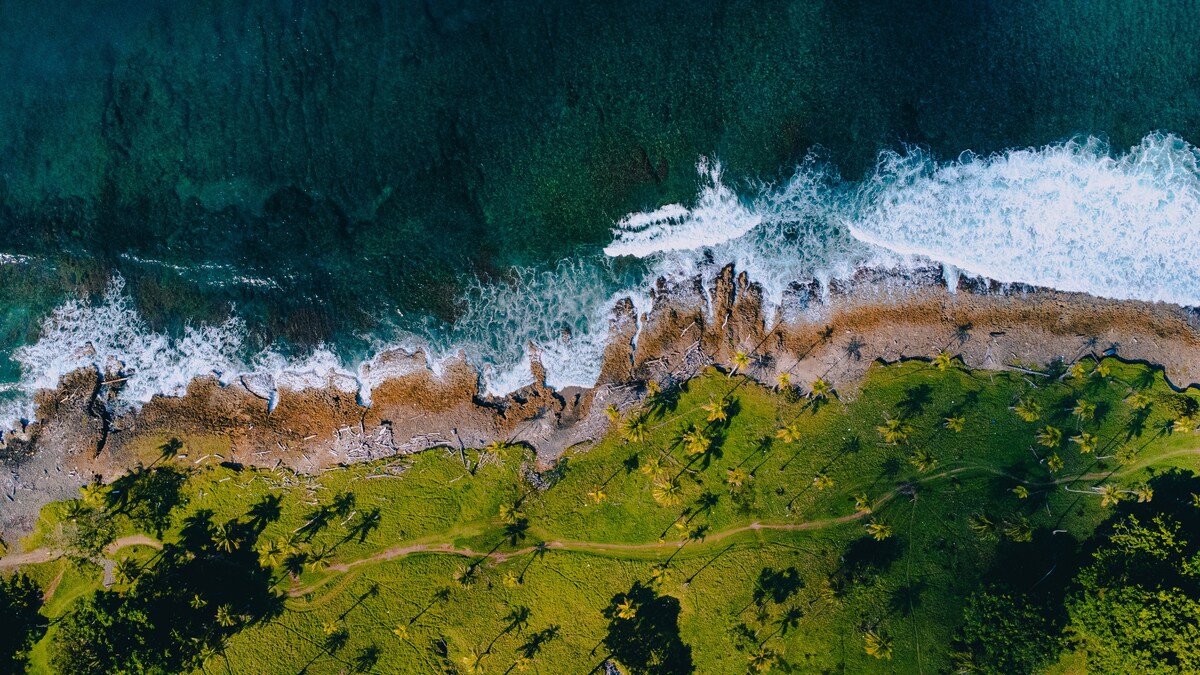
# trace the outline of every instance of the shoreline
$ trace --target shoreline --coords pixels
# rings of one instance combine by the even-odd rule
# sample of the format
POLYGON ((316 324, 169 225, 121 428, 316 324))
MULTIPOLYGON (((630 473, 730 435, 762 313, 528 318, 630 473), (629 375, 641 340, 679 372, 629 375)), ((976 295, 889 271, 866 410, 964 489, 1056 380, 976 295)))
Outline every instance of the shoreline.
POLYGON ((599 438, 609 429, 606 407, 629 408, 645 394, 645 382, 684 382, 713 364, 730 369, 737 351, 754 357, 744 374, 771 385, 783 371, 801 388, 820 376, 848 396, 873 362, 929 357, 945 349, 975 369, 1044 366, 1058 358, 1068 362, 1093 354, 1157 364, 1177 389, 1200 381, 1200 313, 1172 304, 1113 300, 950 275, 955 289, 947 288, 945 271, 937 264, 905 271, 861 269, 848 280, 831 282, 823 298, 817 282, 793 285, 804 305, 797 317, 764 316, 762 288, 729 265, 705 289, 698 277, 673 285, 660 278, 651 293, 652 309, 638 317, 630 300, 620 300, 612 310, 599 381, 593 388, 548 388, 535 350, 530 360, 534 384, 501 398, 483 396, 477 371, 461 359, 444 363, 439 377, 426 366, 423 354, 388 353, 379 360, 398 376, 383 379, 373 388, 369 407, 332 381, 321 389, 281 390, 273 402, 245 377, 223 386, 213 376, 193 380, 182 397, 158 396, 138 410, 114 416, 110 402, 121 383, 94 370, 80 369, 37 397, 37 420, 0 444, 0 461, 7 470, 0 480, 0 536, 13 553, 46 502, 76 497, 78 488, 98 475, 107 482, 137 465, 170 459, 187 467, 218 463, 315 473, 335 466, 440 448, 479 447, 495 441, 525 443, 536 449, 539 465, 548 466, 565 452, 599 438))

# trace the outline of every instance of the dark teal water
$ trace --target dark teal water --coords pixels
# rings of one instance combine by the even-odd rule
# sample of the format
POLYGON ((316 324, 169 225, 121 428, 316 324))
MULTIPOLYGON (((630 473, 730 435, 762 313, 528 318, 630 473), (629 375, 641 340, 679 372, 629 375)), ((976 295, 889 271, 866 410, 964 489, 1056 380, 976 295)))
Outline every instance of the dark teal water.
MULTIPOLYGON (((881 150, 916 143, 941 158, 1049 143, 1081 134, 1103 134, 1119 149, 1158 129, 1200 140, 1200 6, 1181 1, 970 2, 532 2, 110 1, 34 3, 0 0, 0 250, 29 259, 0 266, 0 353, 37 338, 42 318, 69 295, 99 295, 115 273, 123 278, 135 308, 152 329, 177 335, 189 323, 219 323, 233 313, 246 322, 249 348, 333 344, 352 354, 417 325, 448 332, 471 307, 463 292, 470 284, 500 282, 598 252, 623 214, 695 198, 697 157, 720 157, 729 182, 784 180, 813 147, 851 181, 869 173, 881 150)), ((600 272, 596 283, 613 284, 641 270, 638 262, 619 260, 600 272)))

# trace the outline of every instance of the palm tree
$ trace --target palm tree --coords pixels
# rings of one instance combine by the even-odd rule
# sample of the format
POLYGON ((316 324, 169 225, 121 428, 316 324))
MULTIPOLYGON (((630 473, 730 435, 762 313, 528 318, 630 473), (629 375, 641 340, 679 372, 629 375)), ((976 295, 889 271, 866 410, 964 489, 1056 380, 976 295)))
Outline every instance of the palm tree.
POLYGON ((215 618, 219 626, 226 628, 230 628, 237 624, 237 618, 232 611, 232 607, 228 604, 222 604, 217 608, 215 618))
POLYGON ((726 481, 731 491, 739 491, 750 479, 750 475, 746 470, 740 467, 735 467, 730 469, 726 473, 726 481))
POLYGON ((1062 434, 1061 430, 1055 427, 1047 425, 1037 432, 1036 437, 1038 444, 1052 449, 1056 448, 1061 444, 1062 438, 1062 434))
POLYGON ((655 501, 664 506, 671 506, 678 505, 682 500, 682 488, 677 480, 661 480, 655 483, 652 491, 652 495, 655 501))
POLYGON ((777 663, 777 653, 765 646, 761 645, 748 655, 749 669, 755 672, 767 672, 777 663))
POLYGON ((1071 379, 1080 380, 1087 374, 1087 370, 1082 362, 1076 362, 1067 370, 1067 374, 1071 379))
POLYGON ((470 649, 460 660, 464 667, 465 671, 469 675, 480 675, 483 671, 481 661, 488 653, 474 649, 470 649))
POLYGON ((814 476, 813 485, 819 491, 824 491, 830 489, 834 486, 834 480, 824 473, 819 473, 814 476))
POLYGON ((854 496, 855 508, 856 513, 864 513, 868 514, 872 512, 871 501, 866 493, 860 493, 854 496))
POLYGON ((115 575, 126 583, 133 583, 140 575, 141 571, 141 567, 131 558, 126 557, 117 562, 114 568, 115 575))
POLYGON ((107 488, 97 480, 84 486, 80 489, 84 502, 90 505, 97 506, 102 504, 107 492, 107 488))
POLYGON ((728 412, 729 402, 724 398, 711 401, 707 404, 703 405, 702 409, 708 412, 707 421, 725 423, 728 419, 728 412))
POLYGON ((712 441, 704 429, 693 426, 683 434, 683 440, 685 451, 690 456, 702 455, 710 449, 712 441))
POLYGON ((944 424, 945 428, 957 433, 963 430, 965 422, 965 418, 962 416, 954 416, 945 418, 944 424))
MULTIPOLYGON (((995 536, 996 528, 992 520, 984 514, 972 514, 968 519, 968 526, 979 538, 989 539, 995 536)), ((1028 494, 1026 489, 1026 495, 1028 494)))
POLYGON ((409 634, 408 627, 403 624, 397 624, 395 628, 392 631, 393 634, 397 636, 400 640, 407 641, 409 638, 409 634))
POLYGON ((1134 497, 1138 503, 1146 503, 1152 501, 1154 492, 1152 487, 1145 483, 1141 483, 1133 487, 1130 492, 1134 497))
POLYGON ((607 495, 604 491, 602 486, 598 486, 587 493, 588 498, 595 504, 599 504, 603 502, 607 499, 607 495))
POLYGON ((459 586, 463 588, 470 588, 476 580, 477 576, 477 569, 474 565, 458 566, 452 576, 453 581, 459 586))
POLYGON ((1109 484, 1105 484, 1094 489, 1095 493, 1101 496, 1101 506, 1105 508, 1119 503, 1125 497, 1115 485, 1109 484))
POLYGON ((626 597, 623 601, 616 606, 616 616, 621 619, 628 620, 635 618, 637 611, 637 607, 632 598, 626 597))
POLYGON ((892 640, 885 635, 869 629, 864 635, 864 647, 866 654, 881 660, 891 660, 893 653, 893 647, 892 640))
POLYGON ((819 399, 827 399, 833 391, 832 386, 822 378, 818 378, 811 383, 810 398, 819 399))
POLYGON ((751 359, 748 353, 741 351, 737 351, 734 355, 733 359, 734 367, 730 374, 732 375, 740 370, 743 370, 749 367, 751 359))
POLYGON ((907 440, 909 435, 913 431, 913 427, 900 418, 886 419, 885 424, 877 427, 877 431, 881 434, 885 442, 889 445, 895 445, 907 440))
POLYGON ((661 586, 669 582, 671 574, 668 566, 661 564, 657 564, 651 567, 651 583, 656 586, 661 586))
POLYGON ((777 438, 788 444, 798 442, 803 436, 798 424, 794 423, 776 430, 776 438, 777 438))
POLYGON ((1015 542, 1028 542, 1032 540, 1032 528, 1027 518, 1023 516, 1012 522, 1005 521, 1004 534, 1015 542))
POLYGON ((1187 434, 1196 430, 1197 426, 1197 420, 1194 416, 1182 415, 1172 422, 1171 431, 1175 433, 1187 434))
POLYGON ((236 533, 237 525, 236 521, 230 520, 225 523, 214 525, 212 532, 212 540, 215 547, 219 550, 231 553, 237 545, 237 537, 236 533))
POLYGON ((1030 493, 1026 486, 1020 485, 1016 485, 1011 491, 1017 498, 1022 500, 1027 499, 1030 495, 1030 493))
POLYGON ((1082 454, 1089 454, 1095 451, 1098 446, 1099 439, 1096 435, 1085 432, 1081 432, 1079 435, 1071 437, 1069 440, 1079 446, 1079 452, 1082 454))
POLYGON ((666 471, 666 466, 661 456, 651 456, 639 464, 639 471, 656 479, 663 475, 666 471))
POLYGON ((503 462, 512 446, 504 441, 497 440, 480 449, 481 462, 503 462))
POLYGON ((943 372, 949 369, 953 366, 953 358, 949 352, 943 350, 934 356, 931 362, 934 367, 943 372))
POLYGON ((198 610, 208 605, 207 601, 198 594, 193 594, 193 596, 189 602, 189 606, 193 609, 198 610))
POLYGON ((605 408, 605 413, 608 418, 610 422, 614 422, 620 418, 620 411, 614 404, 610 404, 605 408))
POLYGON ((1047 467, 1050 472, 1055 473, 1062 470, 1064 466, 1064 462, 1057 452, 1053 452, 1046 460, 1047 467))
POLYGON ((1101 362, 1096 365, 1091 374, 1093 376, 1102 379, 1108 378, 1111 374, 1111 370, 1107 363, 1101 362))
POLYGON ((936 459, 931 456, 925 449, 918 449, 910 456, 909 461, 919 472, 924 473, 936 467, 938 463, 936 459))
POLYGON ((640 414, 635 414, 625 420, 622 426, 622 432, 626 440, 637 443, 645 441, 649 434, 649 427, 644 416, 640 414))
POLYGON ((517 573, 511 570, 508 570, 502 575, 501 580, 502 584, 507 588, 515 588, 522 583, 517 573))
POLYGON ((1135 392, 1125 399, 1125 400, 1133 410, 1143 410, 1149 407, 1153 400, 1146 394, 1139 392, 1135 392))
POLYGON ((1097 406, 1095 403, 1087 401, 1083 399, 1078 399, 1071 413, 1081 421, 1091 421, 1095 417, 1097 406))
POLYGON ((511 524, 516 522, 524 518, 524 514, 519 510, 517 504, 501 504, 499 508, 499 517, 502 523, 511 524))
POLYGON ((787 372, 782 372, 776 377, 777 387, 778 390, 783 390, 791 388, 791 375, 787 372))
POLYGON ((285 548, 286 541, 282 539, 278 539, 269 541, 258 546, 258 553, 263 564, 268 567, 275 567, 288 552, 285 548))
POLYGON ((1025 421, 1030 423, 1039 421, 1042 409, 1041 405, 1035 401, 1026 399, 1019 402, 1013 409, 1018 416, 1025 421))
POLYGON ((326 550, 315 551, 310 552, 307 558, 306 564, 311 571, 318 572, 324 570, 327 566, 332 556, 331 551, 326 550))
POLYGON ((872 520, 866 525, 866 529, 869 535, 877 541, 883 541, 893 536, 893 530, 891 526, 877 521, 872 520))

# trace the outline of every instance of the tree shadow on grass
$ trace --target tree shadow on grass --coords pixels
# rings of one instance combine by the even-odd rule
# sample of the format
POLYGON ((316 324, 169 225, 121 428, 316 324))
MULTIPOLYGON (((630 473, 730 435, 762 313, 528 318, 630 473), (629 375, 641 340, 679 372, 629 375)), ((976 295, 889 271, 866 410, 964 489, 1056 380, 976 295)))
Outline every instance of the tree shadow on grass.
POLYGON ((691 648, 682 641, 679 630, 680 601, 672 596, 659 596, 652 587, 636 582, 628 591, 615 595, 603 613, 609 624, 603 643, 613 657, 631 674, 658 674, 667 675, 691 673, 694 669, 691 648), (624 608, 632 607, 632 616, 629 610, 624 608))

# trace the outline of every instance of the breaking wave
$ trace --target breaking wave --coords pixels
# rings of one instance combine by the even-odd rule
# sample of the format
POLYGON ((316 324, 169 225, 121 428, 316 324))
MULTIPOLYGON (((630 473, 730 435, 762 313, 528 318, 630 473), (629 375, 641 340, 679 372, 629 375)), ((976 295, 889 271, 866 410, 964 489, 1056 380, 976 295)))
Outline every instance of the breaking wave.
POLYGON ((55 386, 63 375, 82 366, 129 376, 119 400, 135 406, 157 394, 180 395, 195 377, 214 374, 226 382, 245 375, 265 389, 332 386, 355 391, 368 403, 372 386, 392 372, 376 357, 393 349, 423 353, 435 373, 444 359, 461 355, 481 368, 483 390, 498 396, 533 382, 528 363, 536 351, 551 386, 592 385, 598 376, 611 308, 616 299, 631 296, 640 312, 648 307, 647 289, 654 278, 683 279, 697 275, 709 280, 730 262, 764 285, 768 301, 787 311, 794 282, 844 277, 862 266, 941 263, 974 275, 1114 298, 1200 304, 1200 151, 1175 135, 1152 134, 1126 153, 1116 154, 1104 141, 1093 137, 988 156, 969 154, 942 163, 920 149, 881 153, 875 170, 861 182, 844 181, 830 164, 813 154, 798 166, 791 179, 779 184, 727 184, 719 162, 699 162, 699 191, 692 207, 676 204, 626 216, 616 224, 612 244, 598 252, 537 269, 516 269, 505 280, 471 284, 462 297, 463 315, 452 325, 402 325, 364 361, 352 364, 325 347, 302 359, 286 358, 276 351, 246 354, 245 327, 236 318, 218 326, 191 326, 175 337, 151 331, 136 312, 119 279, 113 280, 100 303, 70 300, 45 319, 39 340, 14 352, 22 380, 0 386, 0 398, 9 397, 9 418, 18 399, 26 417, 34 391, 55 386))

